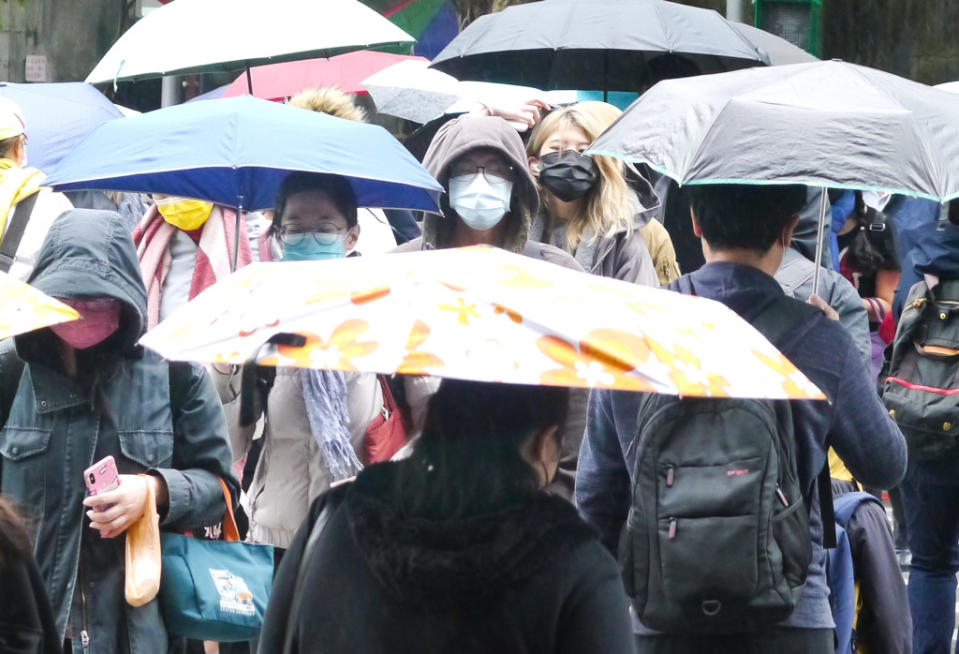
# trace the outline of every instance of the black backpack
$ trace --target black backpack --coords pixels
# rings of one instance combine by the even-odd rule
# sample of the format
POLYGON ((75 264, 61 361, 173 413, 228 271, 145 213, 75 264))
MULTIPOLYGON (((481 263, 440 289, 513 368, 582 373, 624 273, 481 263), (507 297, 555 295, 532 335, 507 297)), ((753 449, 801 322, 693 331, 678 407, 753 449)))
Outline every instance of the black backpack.
MULTIPOLYGON (((691 634, 743 633, 781 621, 791 614, 800 596, 812 555, 808 513, 799 484, 795 458, 796 445, 789 401, 739 399, 683 398, 662 394, 646 394, 641 403, 631 450, 636 449, 631 506, 619 548, 625 584, 638 618, 646 626, 663 632, 691 634)), ((818 309, 782 295, 761 312, 752 325, 778 347, 797 338, 826 318, 818 309)), ((691 281, 684 277, 676 284, 681 292, 692 293, 691 281)))
POLYGON ((909 455, 917 459, 930 460, 956 456, 959 452, 959 280, 944 280, 930 290, 925 281, 918 282, 910 290, 896 333, 886 375, 881 388, 882 400, 905 437, 909 448, 909 455))

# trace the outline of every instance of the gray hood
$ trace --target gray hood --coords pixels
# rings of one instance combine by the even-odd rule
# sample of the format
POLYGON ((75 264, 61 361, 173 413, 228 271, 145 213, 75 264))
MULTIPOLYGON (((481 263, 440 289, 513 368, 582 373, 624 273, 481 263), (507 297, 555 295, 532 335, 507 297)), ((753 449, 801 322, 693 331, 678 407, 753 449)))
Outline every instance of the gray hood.
MULTIPOLYGON (((537 213, 539 206, 539 197, 535 181, 529 170, 525 149, 517 132, 503 119, 496 117, 478 117, 462 116, 444 125, 437 133, 430 145, 423 162, 424 167, 448 190, 449 175, 448 170, 451 163, 467 152, 478 149, 491 149, 501 153, 514 168, 516 175, 513 194, 513 205, 505 220, 511 221, 503 248, 515 252, 523 252, 529 235, 531 216, 537 213)), ((446 216, 424 215, 423 226, 423 249, 447 248, 455 219, 448 202, 448 195, 441 197, 441 207, 446 216)))
MULTIPOLYGON (((63 214, 53 223, 38 254, 36 264, 28 282, 41 291, 53 297, 74 298, 105 295, 123 302, 124 310, 120 330, 97 348, 108 348, 117 353, 136 351, 135 345, 145 329, 147 298, 135 247, 124 219, 117 213, 110 211, 75 209, 63 214)), ((42 359, 49 355, 51 333, 45 329, 15 337, 19 357, 27 361, 42 359)))
MULTIPOLYGON (((800 219, 793 234, 791 247, 799 252, 809 260, 814 262, 817 244, 818 226, 822 189, 807 186, 807 202, 799 213, 800 219)), ((823 250, 821 265, 826 268, 832 269, 832 259, 828 242, 830 236, 831 214, 829 200, 827 195, 826 204, 826 211, 825 234, 827 241, 823 250)))

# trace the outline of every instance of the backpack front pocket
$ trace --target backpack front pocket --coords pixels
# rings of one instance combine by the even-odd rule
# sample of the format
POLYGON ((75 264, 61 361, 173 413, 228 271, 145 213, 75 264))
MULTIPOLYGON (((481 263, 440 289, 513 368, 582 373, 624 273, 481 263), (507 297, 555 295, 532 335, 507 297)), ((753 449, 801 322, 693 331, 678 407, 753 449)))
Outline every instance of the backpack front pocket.
POLYGON ((758 581, 757 558, 758 536, 756 515, 689 518, 666 517, 659 520, 658 540, 664 591, 666 597, 677 603, 702 605, 703 602, 744 600, 755 593, 758 581), (703 552, 712 552, 714 556, 704 557, 703 552))

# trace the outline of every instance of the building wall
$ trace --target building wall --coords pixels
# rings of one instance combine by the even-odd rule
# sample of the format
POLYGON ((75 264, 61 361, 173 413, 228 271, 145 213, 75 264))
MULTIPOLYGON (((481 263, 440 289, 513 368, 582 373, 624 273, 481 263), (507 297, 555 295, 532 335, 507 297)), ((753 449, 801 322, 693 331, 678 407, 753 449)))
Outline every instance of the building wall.
POLYGON ((124 14, 125 0, 0 0, 0 77, 5 81, 20 82, 25 80, 25 59, 27 55, 46 55, 46 81, 72 81, 83 80, 99 59, 119 36, 121 29, 121 18, 124 14))

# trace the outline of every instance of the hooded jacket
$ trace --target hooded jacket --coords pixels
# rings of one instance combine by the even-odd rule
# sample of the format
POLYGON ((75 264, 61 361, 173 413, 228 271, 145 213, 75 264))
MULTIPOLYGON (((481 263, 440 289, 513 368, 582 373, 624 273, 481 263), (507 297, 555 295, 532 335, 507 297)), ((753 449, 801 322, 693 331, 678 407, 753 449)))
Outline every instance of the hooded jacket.
MULTIPOLYGON (((577 262, 590 273, 646 286, 658 287, 660 283, 657 269, 641 230, 651 223, 651 215, 643 209, 635 195, 631 194, 628 208, 633 216, 629 229, 624 227, 611 236, 603 235, 593 238, 591 230, 584 234, 575 252, 571 253, 577 262)), ((549 243, 563 249, 567 246, 567 230, 564 224, 550 228, 548 216, 541 210, 533 220, 530 236, 533 240, 549 243)), ((675 255, 671 266, 675 267, 675 255)), ((669 269, 666 263, 664 270, 669 269)))
POLYGON ((281 652, 289 611, 294 614, 295 651, 317 653, 361 652, 365 654, 528 653, 624 654, 634 651, 618 564, 605 552, 594 531, 578 517, 574 508, 561 499, 541 494, 497 511, 456 520, 432 520, 402 515, 395 490, 398 467, 420 464, 409 460, 368 467, 351 486, 337 488, 318 498, 279 569, 258 650, 266 654, 281 652), (290 603, 306 539, 327 500, 338 507, 333 511, 310 558, 303 567, 301 600, 296 608, 290 603))
POLYGON ((71 210, 54 222, 40 251, 30 283, 50 296, 70 298, 105 296, 121 301, 123 309, 119 330, 98 346, 77 352, 77 377, 65 375, 53 331, 44 328, 6 342, 0 351, 0 489, 25 512, 38 565, 51 600, 60 637, 71 637, 75 650, 90 654, 121 652, 167 652, 167 636, 157 600, 135 609, 124 602, 124 537, 103 540, 90 526, 82 502, 86 494, 82 471, 105 456, 112 455, 121 474, 151 473, 163 477, 169 492, 168 510, 161 517, 161 529, 182 530, 218 522, 226 509, 217 477, 223 478, 236 494, 225 421, 216 392, 203 367, 189 364, 171 380, 169 363, 136 345, 146 322, 146 295, 133 242, 121 217, 114 212, 71 210), (171 393, 177 393, 177 416, 171 413, 171 393))
MULTIPOLYGON (((491 149, 502 155, 513 168, 515 175, 512 206, 505 219, 509 222, 504 242, 497 245, 511 252, 523 254, 578 270, 583 269, 567 253, 555 247, 530 241, 531 219, 539 210, 539 195, 535 181, 529 170, 524 147, 516 131, 503 118, 462 116, 443 125, 433 139, 423 161, 424 168, 447 190, 449 186, 449 167, 458 158, 470 151, 478 149, 491 149)), ((426 214, 422 226, 423 235, 396 248, 393 252, 403 252, 450 247, 450 242, 457 218, 448 201, 448 195, 441 197, 441 205, 444 215, 426 214)))

